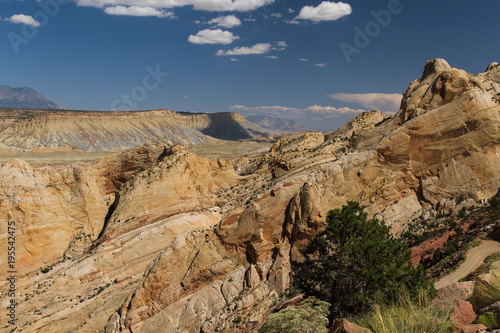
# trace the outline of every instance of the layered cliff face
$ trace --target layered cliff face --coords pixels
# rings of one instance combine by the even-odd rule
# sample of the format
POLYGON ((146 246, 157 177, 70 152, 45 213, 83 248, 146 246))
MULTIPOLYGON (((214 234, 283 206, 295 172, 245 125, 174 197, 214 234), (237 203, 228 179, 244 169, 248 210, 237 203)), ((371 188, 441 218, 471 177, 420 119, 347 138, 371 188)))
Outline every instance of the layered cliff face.
MULTIPOLYGON (((4 166, 19 180, 9 197, 7 175, 3 176, 2 229, 7 219, 16 219, 20 230, 37 230, 37 239, 63 239, 58 253, 45 262, 46 253, 25 254, 22 271, 28 274, 19 280, 19 293, 24 297, 18 308, 20 332, 88 332, 93 330, 111 332, 235 332, 259 320, 262 312, 290 286, 292 261, 299 257, 298 251, 323 227, 327 211, 355 199, 367 206, 368 215, 381 217, 392 225, 394 233, 399 234, 412 219, 441 211, 458 209, 494 195, 500 186, 500 108, 498 99, 500 67, 492 65, 486 73, 473 75, 452 68, 440 59, 429 61, 420 80, 413 82, 404 96, 400 113, 389 119, 377 112, 362 114, 336 132, 328 133, 311 132, 282 139, 275 143, 269 152, 259 157, 238 160, 234 167, 229 161, 200 158, 181 147, 166 148, 161 154, 129 153, 137 161, 126 167, 128 159, 117 156, 84 168, 73 166, 63 170, 36 169, 26 164, 14 161, 4 166), (42 189, 44 199, 36 201, 33 193, 42 189), (83 242, 78 230, 84 230, 91 242, 83 242), (43 273, 35 269, 53 264, 49 272, 43 273), (34 215, 45 211, 59 213, 44 217, 34 215), (50 192, 50 186, 58 186, 57 193, 50 192)), ((28 246, 32 240, 25 238, 22 242, 28 246)))
POLYGON ((271 132, 245 120, 242 116, 236 113, 219 113, 209 114, 179 113, 169 110, 163 110, 132 112, 107 112, 27 110, 3 109, 0 113, 0 148, 6 149, 63 148, 78 149, 92 151, 119 151, 132 148, 150 142, 169 145, 178 144, 187 146, 211 141, 215 138, 232 140, 247 139, 263 136, 271 135, 271 132))

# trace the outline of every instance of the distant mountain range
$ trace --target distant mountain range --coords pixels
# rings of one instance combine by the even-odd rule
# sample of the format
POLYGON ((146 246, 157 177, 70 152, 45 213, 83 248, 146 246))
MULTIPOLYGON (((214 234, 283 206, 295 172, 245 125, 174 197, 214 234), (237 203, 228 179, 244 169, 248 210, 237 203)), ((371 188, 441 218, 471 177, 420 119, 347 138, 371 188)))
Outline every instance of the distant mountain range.
POLYGON ((278 117, 266 116, 246 116, 245 118, 249 121, 258 125, 262 127, 262 128, 281 131, 304 132, 310 130, 304 125, 288 119, 278 117))
POLYGON ((30 109, 66 109, 62 107, 51 101, 41 94, 34 90, 28 87, 16 88, 8 86, 0 85, 0 107, 7 108, 30 109))

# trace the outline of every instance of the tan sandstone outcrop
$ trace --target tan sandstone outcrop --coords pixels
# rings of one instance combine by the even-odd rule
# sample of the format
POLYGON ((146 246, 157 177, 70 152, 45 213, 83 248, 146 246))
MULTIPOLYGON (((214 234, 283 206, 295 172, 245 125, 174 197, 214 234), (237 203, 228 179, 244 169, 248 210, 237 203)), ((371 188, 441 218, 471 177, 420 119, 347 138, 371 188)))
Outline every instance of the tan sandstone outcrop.
MULTIPOLYGON (((102 211, 111 213, 102 222, 102 215, 95 215, 87 227, 101 223, 104 229, 95 245, 84 253, 75 255, 54 266, 49 273, 23 277, 19 290, 29 296, 19 307, 21 331, 54 332, 85 332, 104 329, 108 332, 234 332, 248 321, 259 322, 262 313, 289 287, 292 276, 292 261, 299 258, 298 249, 303 248, 324 225, 327 212, 351 200, 357 200, 364 204, 369 215, 384 218, 398 235, 412 219, 423 214, 435 214, 439 210, 454 210, 457 195, 474 202, 493 196, 500 186, 500 107, 497 100, 500 67, 492 65, 486 73, 474 75, 453 68, 440 59, 429 61, 420 80, 413 82, 404 96, 400 112, 389 120, 375 112, 360 116, 340 132, 328 133, 311 132, 282 139, 266 155, 238 161, 239 176, 228 161, 203 159, 179 147, 167 150, 160 158, 120 186, 113 209, 109 211, 105 200, 102 211), (68 327, 54 324, 59 319, 68 327)), ((23 173, 22 182, 33 182, 33 174, 23 173)), ((11 166, 24 171, 30 166, 11 166)), ((22 198, 21 205, 30 200, 22 198)))

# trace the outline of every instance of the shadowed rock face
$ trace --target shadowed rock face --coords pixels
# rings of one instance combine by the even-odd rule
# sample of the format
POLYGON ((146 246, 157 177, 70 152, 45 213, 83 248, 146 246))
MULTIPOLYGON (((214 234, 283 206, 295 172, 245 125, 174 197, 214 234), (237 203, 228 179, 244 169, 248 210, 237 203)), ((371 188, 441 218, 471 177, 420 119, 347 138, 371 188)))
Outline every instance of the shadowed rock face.
MULTIPOLYGON (((27 298, 18 308, 21 330, 28 332, 87 332, 96 330, 110 332, 236 332, 248 322, 258 322, 261 314, 291 285, 291 261, 299 257, 299 252, 323 226, 327 212, 351 200, 357 200, 364 204, 369 215, 384 218, 398 235, 413 218, 459 208, 455 198, 463 196, 462 206, 493 196, 500 186, 500 107, 498 103, 498 66, 474 76, 452 68, 440 59, 428 62, 422 79, 413 83, 405 94, 400 112, 389 120, 377 112, 361 114, 349 124, 332 133, 311 132, 281 139, 274 144, 270 152, 255 159, 242 159, 236 162, 242 175, 237 174, 229 161, 201 158, 180 147, 169 149, 157 160, 136 152, 127 157, 120 155, 76 171, 77 165, 61 170, 47 170, 9 161, 2 186, 4 204, 0 206, 3 228, 7 219, 16 219, 20 230, 38 230, 37 238, 60 244, 55 256, 34 252, 23 256, 23 274, 57 262, 47 274, 29 274, 19 280, 19 292, 27 298), (67 209, 46 217, 34 214, 61 206, 67 209), (35 201, 33 192, 43 190, 43 200, 35 201), (85 230, 87 242, 73 229, 85 230), (13 174, 17 177, 9 183, 7 174, 13 174), (58 194, 50 190, 51 183, 58 188, 58 194)), ((20 235, 23 245, 35 241, 20 235)))
POLYGON ((247 121, 240 115, 236 113, 194 114, 188 113, 179 113, 169 110, 125 112, 56 111, 0 109, 0 148, 9 149, 60 148, 80 149, 90 151, 120 151, 138 146, 150 142, 169 145, 178 144, 189 146, 210 141, 215 138, 231 140, 248 139, 271 135, 271 132, 247 121))

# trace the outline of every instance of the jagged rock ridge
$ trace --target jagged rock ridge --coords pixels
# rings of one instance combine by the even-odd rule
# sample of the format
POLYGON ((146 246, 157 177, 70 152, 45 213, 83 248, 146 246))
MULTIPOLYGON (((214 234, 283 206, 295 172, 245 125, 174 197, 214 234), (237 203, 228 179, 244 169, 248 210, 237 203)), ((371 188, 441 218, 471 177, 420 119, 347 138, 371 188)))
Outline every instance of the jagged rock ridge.
POLYGON ((45 259, 44 253, 20 250, 23 271, 27 273, 49 265, 53 268, 45 274, 31 274, 19 280, 19 292, 27 298, 19 307, 21 332, 85 332, 104 329, 108 332, 236 332, 250 327, 291 284, 291 262, 299 257, 298 251, 323 227, 326 212, 354 199, 365 205, 370 216, 378 216, 389 222, 398 235, 413 218, 459 209, 493 196, 500 186, 500 106, 498 102, 500 67, 491 65, 486 73, 473 75, 454 69, 440 59, 429 61, 421 79, 412 83, 404 96, 400 112, 390 119, 377 112, 361 114, 339 130, 331 133, 310 132, 281 139, 274 144, 270 152, 258 158, 235 160, 235 169, 228 161, 203 159, 178 146, 159 152, 158 147, 149 146, 86 167, 69 166, 62 170, 49 170, 14 161, 0 169, 9 168, 3 178, 0 217, 2 222, 15 219, 25 230, 18 241, 24 243, 57 241, 57 255, 45 259), (124 177, 121 165, 129 159, 136 161, 124 177), (57 224, 66 225, 61 234, 53 234, 57 224), (52 230, 43 230, 52 218, 52 230), (61 195, 55 195, 53 185, 61 195))

